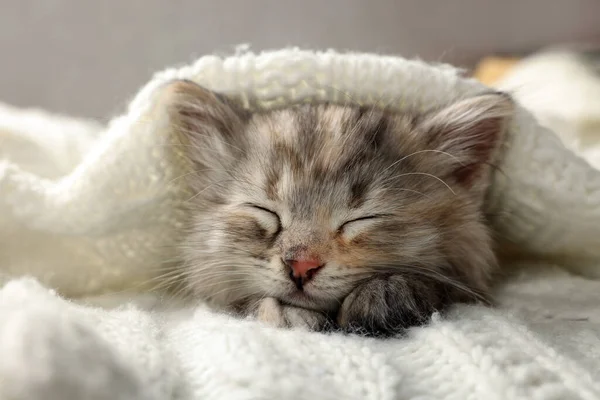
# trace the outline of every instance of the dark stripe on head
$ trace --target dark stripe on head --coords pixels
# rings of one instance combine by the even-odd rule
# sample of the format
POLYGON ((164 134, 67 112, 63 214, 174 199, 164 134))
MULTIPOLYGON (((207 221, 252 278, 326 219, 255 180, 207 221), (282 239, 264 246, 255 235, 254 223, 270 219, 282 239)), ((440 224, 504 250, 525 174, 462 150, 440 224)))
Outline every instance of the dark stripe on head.
POLYGON ((360 127, 363 134, 363 137, 368 147, 378 149, 383 146, 389 123, 388 122, 388 118, 382 111, 374 109, 364 110, 360 122, 360 127))
POLYGON ((288 164, 292 170, 292 172, 296 172, 300 171, 304 167, 304 163, 302 158, 300 154, 292 147, 282 142, 279 142, 274 144, 273 151, 273 157, 272 164, 274 168, 282 169, 285 164, 288 164))
POLYGON ((277 191, 277 186, 279 182, 280 178, 280 174, 281 170, 275 165, 271 164, 268 168, 266 172, 266 176, 265 189, 266 194, 269 199, 274 201, 279 199, 277 191))
POLYGON ((311 151, 315 149, 315 141, 319 139, 316 134, 315 135, 318 125, 318 121, 317 108, 309 105, 305 105, 300 107, 298 111, 295 115, 296 123, 298 130, 297 139, 298 137, 299 147, 306 151, 311 151))
POLYGON ((357 180, 351 185, 350 190, 350 194, 349 207, 354 208, 359 208, 364 204, 368 190, 368 184, 363 180, 357 180))
POLYGON ((385 135, 387 134, 388 126, 388 119, 384 116, 379 116, 379 117, 371 129, 371 133, 366 136, 370 136, 370 141, 371 145, 377 149, 379 149, 383 147, 385 143, 385 135))

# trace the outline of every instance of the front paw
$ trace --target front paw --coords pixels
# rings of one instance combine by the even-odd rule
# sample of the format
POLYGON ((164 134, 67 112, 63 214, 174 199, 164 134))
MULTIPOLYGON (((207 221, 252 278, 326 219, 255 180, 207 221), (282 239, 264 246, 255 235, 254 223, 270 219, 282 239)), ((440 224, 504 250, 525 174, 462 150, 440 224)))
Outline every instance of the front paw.
POLYGON ((337 322, 342 329, 348 332, 379 336, 386 336, 401 333, 409 327, 421 325, 427 322, 433 313, 444 305, 443 294, 437 286, 419 277, 409 277, 402 275, 387 275, 373 278, 355 288, 344 300, 338 314, 337 322))
POLYGON ((327 323, 327 319, 326 315, 315 311, 282 304, 275 298, 268 297, 261 300, 254 311, 254 314, 257 320, 275 327, 284 328, 300 328, 314 331, 318 331, 323 329, 327 323))

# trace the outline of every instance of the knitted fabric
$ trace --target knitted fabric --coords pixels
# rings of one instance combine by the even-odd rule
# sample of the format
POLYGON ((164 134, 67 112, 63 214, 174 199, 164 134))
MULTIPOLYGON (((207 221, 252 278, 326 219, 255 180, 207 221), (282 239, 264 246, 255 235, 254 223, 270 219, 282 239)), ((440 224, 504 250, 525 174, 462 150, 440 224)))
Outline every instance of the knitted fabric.
MULTIPOLYGON (((241 100, 248 109, 267 108, 307 101, 382 103, 400 110, 427 110, 488 89, 451 67, 367 54, 344 54, 288 49, 260 54, 244 53, 229 57, 204 56, 192 65, 159 73, 137 94, 124 115, 112 120, 107 126, 3 106, 0 114, 0 214, 0 272, 5 282, 18 275, 33 275, 40 281, 14 280, 0 290, 0 397, 26 399, 218 399, 283 398, 287 399, 504 398, 600 399, 598 354, 597 285, 564 275, 560 285, 547 285, 546 297, 580 298, 579 309, 550 308, 529 298, 525 289, 538 287, 528 283, 511 285, 499 296, 518 316, 482 308, 459 307, 448 321, 435 316, 431 326, 415 330, 408 338, 388 341, 270 329, 255 323, 213 314, 204 308, 149 312, 134 306, 108 311, 67 302, 43 286, 74 296, 137 289, 158 275, 162 266, 175 257, 187 196, 180 179, 186 166, 169 136, 167 115, 159 102, 161 85, 175 78, 185 78, 241 100), (579 338, 566 344, 559 340, 564 321, 586 321, 567 332, 579 338), (529 323, 522 323, 521 315, 531 316, 529 323)), ((587 274, 599 274, 600 246, 600 173, 562 145, 561 141, 519 106, 508 137, 499 173, 495 175, 490 203, 496 214, 495 231, 538 259, 553 257, 587 274)))
POLYGON ((570 276, 563 271, 546 266, 543 274, 530 273, 509 283, 498 295, 503 307, 494 310, 481 307, 459 307, 445 319, 435 315, 428 327, 413 329, 407 337, 386 340, 270 328, 254 321, 243 321, 201 308, 171 308, 152 299, 140 299, 141 306, 129 305, 107 310, 67 302, 30 279, 13 281, 0 290, 0 355, 0 399, 59 400, 74 399, 103 400, 177 400, 284 399, 288 400, 475 399, 487 400, 576 399, 596 400, 600 398, 600 307, 598 303, 600 283, 570 276))

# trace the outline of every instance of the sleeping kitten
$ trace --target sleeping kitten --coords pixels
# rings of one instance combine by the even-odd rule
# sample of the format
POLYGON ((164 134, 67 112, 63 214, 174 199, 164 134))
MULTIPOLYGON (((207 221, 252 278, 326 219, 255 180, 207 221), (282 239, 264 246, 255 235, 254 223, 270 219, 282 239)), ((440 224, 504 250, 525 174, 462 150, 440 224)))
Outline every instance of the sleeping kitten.
POLYGON ((192 294, 229 310, 237 310, 279 327, 302 326, 317 330, 331 320, 344 330, 379 335, 393 334, 427 321, 432 313, 456 302, 485 302, 490 274, 496 266, 490 234, 484 219, 483 204, 490 177, 490 165, 494 162, 507 122, 514 110, 510 97, 495 92, 461 100, 428 114, 399 113, 367 107, 328 105, 302 105, 280 110, 250 114, 223 97, 187 81, 177 81, 165 88, 170 116, 196 172, 186 177, 195 194, 191 200, 193 218, 183 250, 185 261, 181 275, 192 294))

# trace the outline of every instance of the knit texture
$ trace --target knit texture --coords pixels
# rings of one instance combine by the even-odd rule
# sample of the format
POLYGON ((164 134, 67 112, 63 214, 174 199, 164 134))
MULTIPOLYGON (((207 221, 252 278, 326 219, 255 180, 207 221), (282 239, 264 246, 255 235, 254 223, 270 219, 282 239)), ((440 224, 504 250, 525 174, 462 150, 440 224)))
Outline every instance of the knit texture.
MULTIPOLYGON (((0 110, 0 225, 0 272, 6 284, 0 291, 0 398, 33 399, 423 399, 435 398, 454 399, 599 399, 599 282, 583 280, 561 271, 536 275, 531 271, 503 287, 498 295, 505 310, 459 306, 447 320, 435 315, 430 326, 413 330, 408 337, 384 341, 340 335, 277 330, 210 312, 144 297, 105 295, 93 300, 128 305, 110 311, 64 300, 46 286, 71 296, 138 291, 173 257, 184 217, 181 205, 187 198, 179 180, 186 167, 168 135, 166 111, 159 106, 160 87, 173 78, 187 78, 242 101, 249 108, 267 108, 305 101, 383 103, 398 109, 430 110, 453 100, 488 90, 451 67, 367 54, 318 53, 291 49, 261 54, 245 53, 230 57, 207 56, 187 67, 159 72, 134 98, 126 113, 103 128, 94 123, 2 106, 0 110), (37 278, 11 280, 26 274, 37 278)), ((519 107, 506 144, 500 174, 496 174, 491 201, 496 213, 495 230, 538 259, 553 257, 588 275, 600 275, 600 173, 565 147, 556 135, 539 125, 530 113, 519 107)))
POLYGON ((545 265, 543 273, 535 274, 531 271, 509 283, 499 295, 503 308, 492 310, 481 307, 458 307, 444 320, 435 314, 428 327, 413 329, 406 338, 380 340, 337 334, 324 334, 269 328, 257 322, 239 320, 201 308, 179 308, 170 311, 165 304, 149 299, 111 310, 79 305, 61 299, 31 279, 12 281, 0 290, 0 355, 0 398, 26 400, 90 399, 95 400, 176 400, 285 399, 293 400, 338 399, 375 400, 390 399, 517 399, 596 400, 600 398, 600 308, 598 301, 600 282, 574 277, 545 265))

